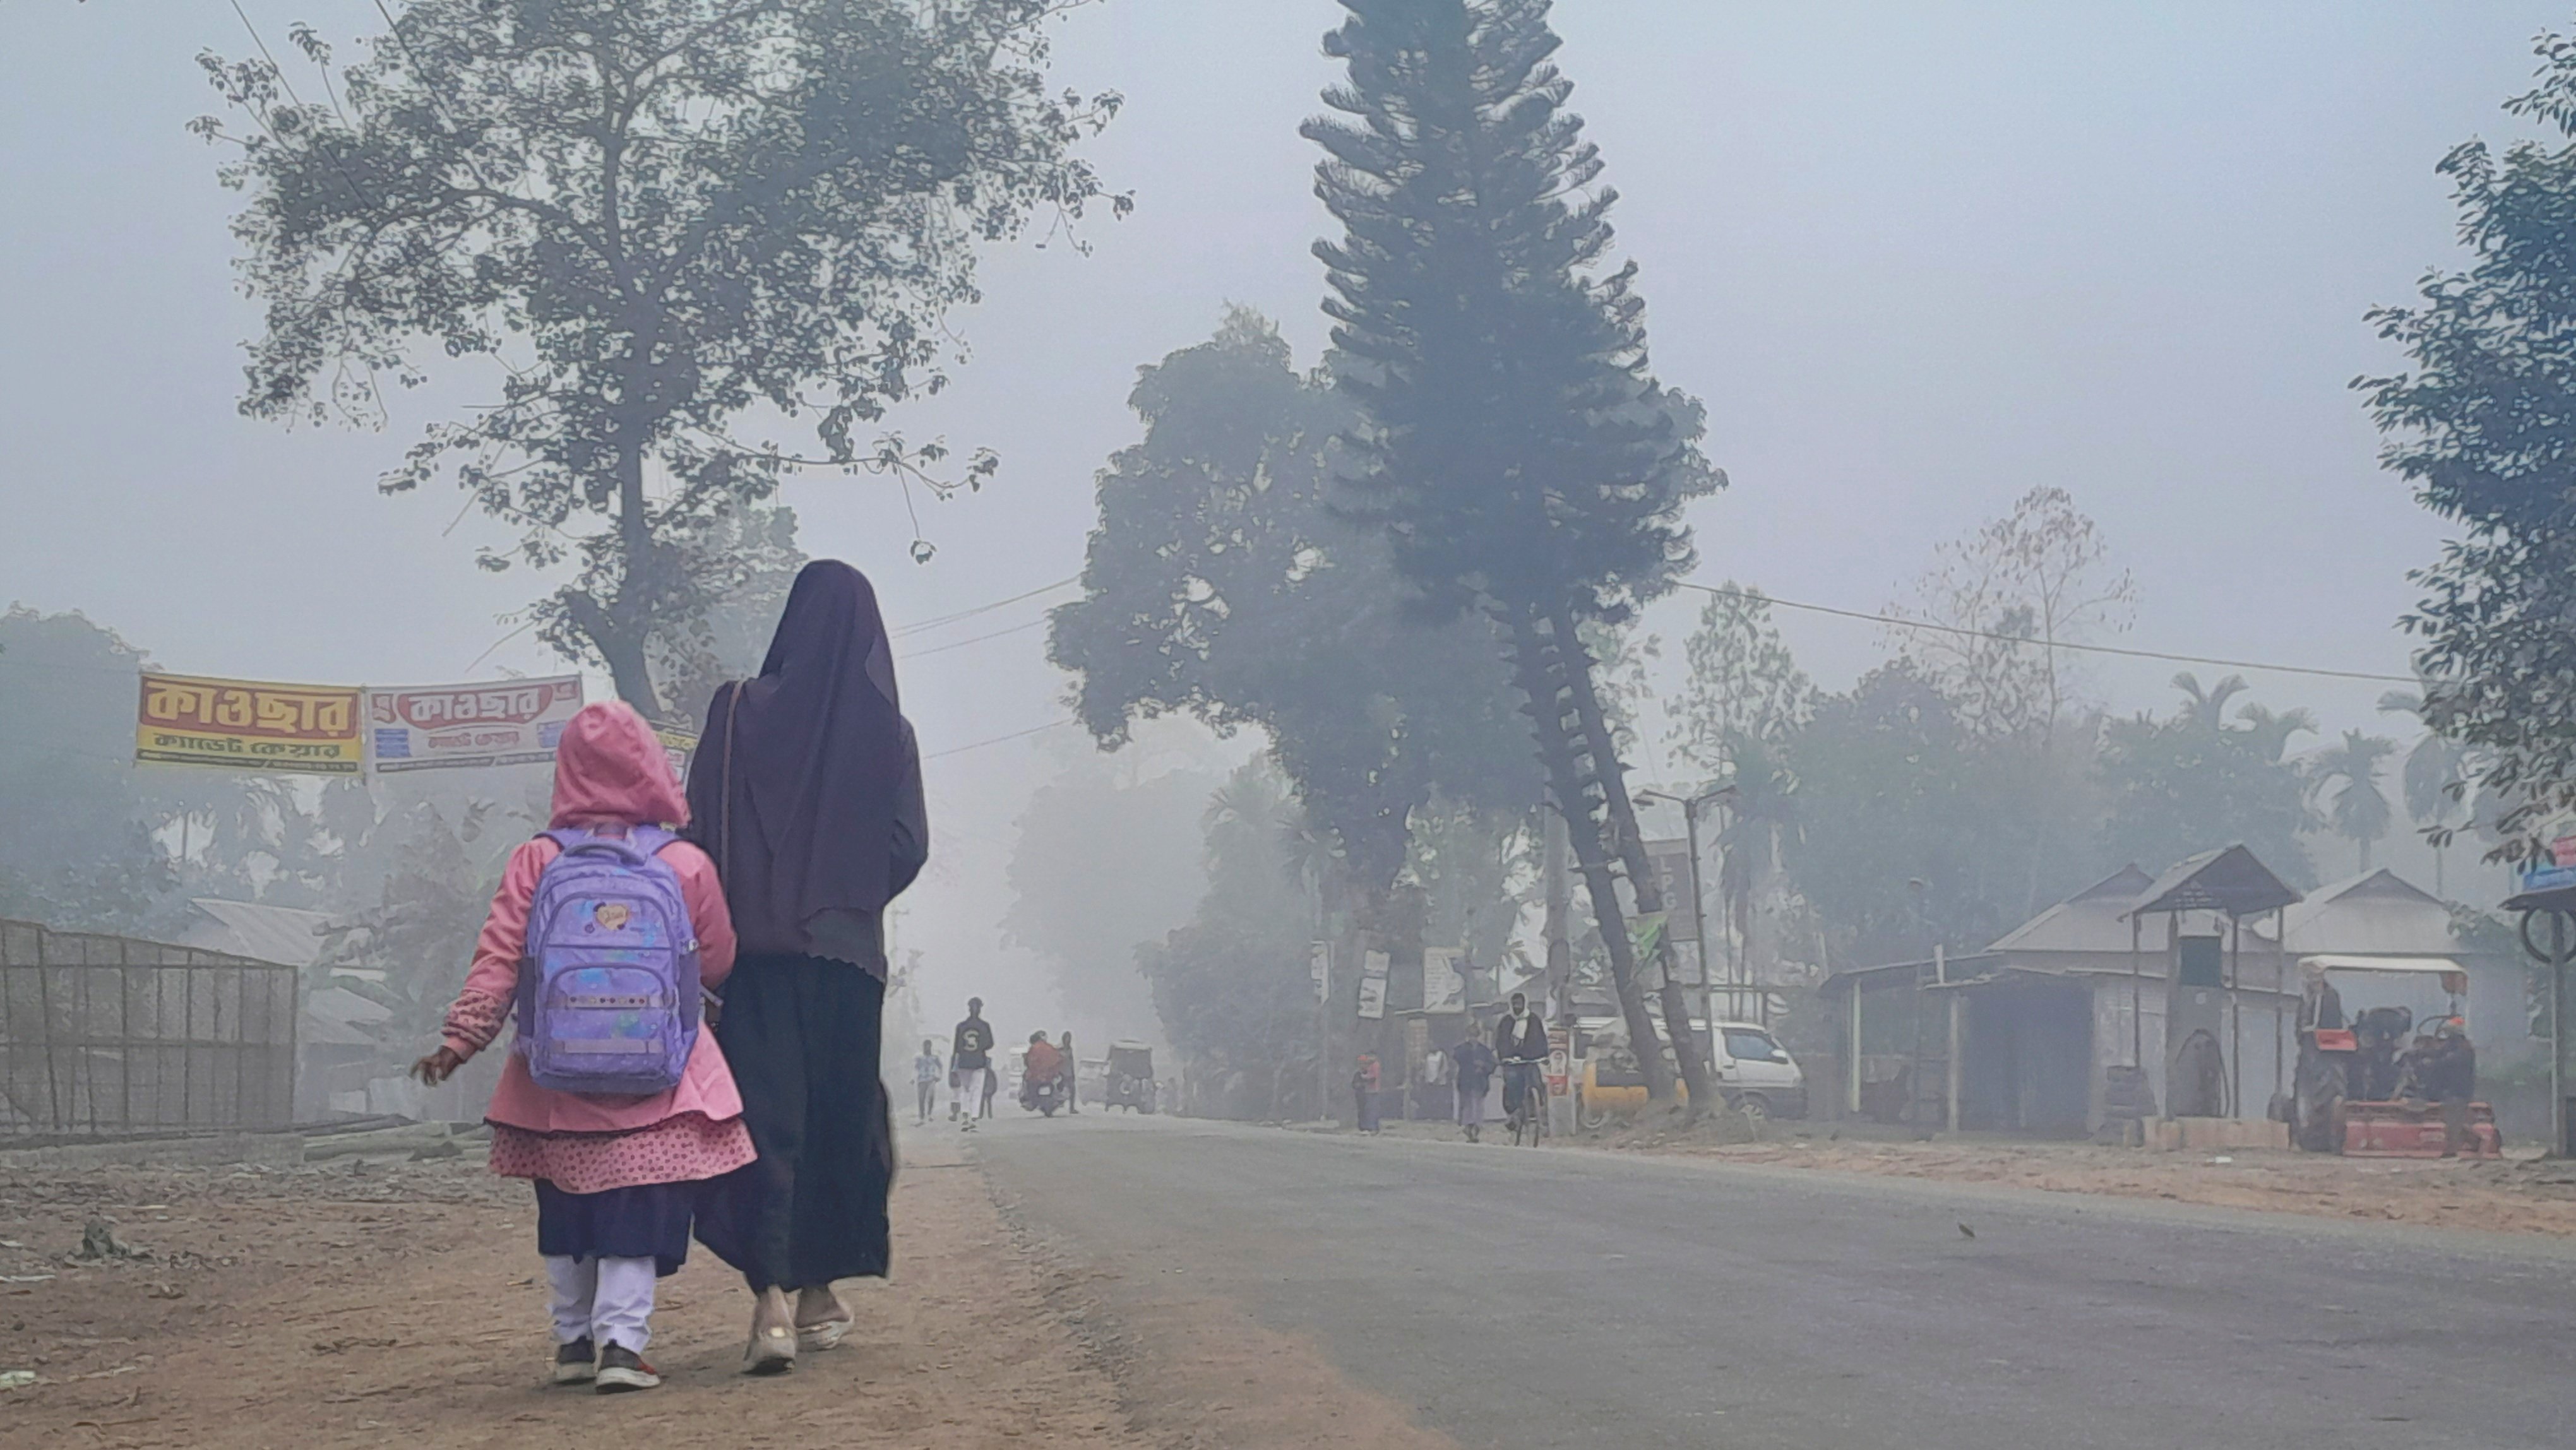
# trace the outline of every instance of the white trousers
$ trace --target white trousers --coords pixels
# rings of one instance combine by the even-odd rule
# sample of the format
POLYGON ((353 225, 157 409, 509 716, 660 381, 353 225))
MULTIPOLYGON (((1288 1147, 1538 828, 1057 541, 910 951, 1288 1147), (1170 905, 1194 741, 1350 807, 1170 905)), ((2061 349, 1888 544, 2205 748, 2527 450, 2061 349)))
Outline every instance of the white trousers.
POLYGON ((991 1068, 964 1069, 952 1074, 949 1099, 952 1115, 961 1108, 970 1115, 979 1112, 986 1078, 991 1068))
POLYGON ((580 1258, 554 1255, 544 1256, 550 1290, 550 1304, 556 1341, 564 1345, 589 1337, 597 1347, 613 1342, 640 1354, 650 1339, 649 1319, 653 1309, 656 1285, 656 1264, 652 1258, 580 1258))

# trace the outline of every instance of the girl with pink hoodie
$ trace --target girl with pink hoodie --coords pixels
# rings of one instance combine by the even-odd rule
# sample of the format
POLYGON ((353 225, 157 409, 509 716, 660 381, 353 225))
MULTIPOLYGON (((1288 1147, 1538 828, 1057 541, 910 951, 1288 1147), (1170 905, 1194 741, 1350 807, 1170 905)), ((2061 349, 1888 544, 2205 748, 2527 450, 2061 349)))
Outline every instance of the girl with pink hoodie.
MULTIPOLYGON (((594 1382, 599 1393, 653 1387, 660 1377, 643 1359, 657 1277, 675 1272, 684 1261, 701 1184, 755 1160, 737 1088, 713 1032, 700 1025, 677 1086, 645 1096, 577 1094, 538 1087, 521 1052, 512 1051, 487 1112, 495 1174, 533 1179, 538 1206, 538 1247, 547 1268, 556 1345, 551 1377, 559 1384, 594 1382)), ((568 722, 557 749, 550 829, 685 825, 689 813, 662 746, 642 717, 622 701, 587 705, 568 722)), ((415 1076, 434 1086, 495 1040, 517 995, 530 911, 540 878, 564 847, 541 835, 517 848, 506 866, 461 993, 447 1012, 440 1048, 414 1064, 415 1076)), ((657 854, 677 877, 698 944, 700 981, 713 989, 732 971, 736 939, 714 865, 696 846, 675 839, 657 854)))

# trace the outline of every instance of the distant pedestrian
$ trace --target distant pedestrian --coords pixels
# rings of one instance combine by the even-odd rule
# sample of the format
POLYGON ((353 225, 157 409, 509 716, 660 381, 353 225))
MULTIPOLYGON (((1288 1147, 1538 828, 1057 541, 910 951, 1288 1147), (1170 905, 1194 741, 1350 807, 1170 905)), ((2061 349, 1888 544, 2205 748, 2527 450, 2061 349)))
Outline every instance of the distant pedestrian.
POLYGON ((1381 1084, 1379 1063, 1374 1055, 1362 1054, 1352 1079, 1358 1130, 1364 1134, 1376 1134, 1380 1132, 1378 1096, 1381 1084))
POLYGON ((1457 1120, 1467 1142, 1479 1142, 1485 1115, 1486 1101, 1498 1062, 1494 1049, 1483 1042, 1476 1026, 1471 1021, 1463 1038, 1451 1051, 1449 1056, 1455 1087, 1457 1120))
POLYGON ((914 1068, 917 1096, 917 1124, 926 1125, 937 1097, 937 1088, 946 1073, 933 1039, 924 1039, 915 1060, 914 1068))
POLYGON ((1078 1114, 1078 1065, 1075 1056, 1073 1035, 1068 1031, 1061 1033, 1059 1049, 1063 1059, 1063 1087, 1066 1107, 1069 1113, 1078 1114))
MULTIPOLYGON (((533 1180, 556 1345, 551 1375, 556 1384, 594 1383, 599 1393, 652 1388, 661 1379, 645 1360, 657 1278, 677 1271, 687 1256, 693 1209, 704 1183, 754 1161, 741 1095, 716 1037, 685 1013, 687 1045, 676 1085, 650 1094, 565 1092, 538 1086, 526 1052, 510 1051, 489 1107, 492 1172, 533 1180)), ((697 940, 697 975, 664 985, 688 995, 725 983, 736 962, 735 934, 714 865, 698 847, 664 834, 657 823, 685 823, 688 815, 661 744, 639 713, 620 701, 587 705, 567 724, 557 747, 550 829, 516 849, 505 868, 462 990, 446 1014, 440 1047, 412 1065, 418 1080, 435 1086, 493 1041, 517 1004, 523 1042, 533 1030, 521 977, 533 949, 539 970, 559 952, 602 951, 584 941, 652 940, 644 931, 683 927, 697 940), (618 842, 646 858, 610 884, 633 883, 638 905, 605 893, 595 876, 546 894, 547 915, 532 934, 529 920, 547 873, 578 846, 584 871, 598 872, 600 841, 618 842), (675 889, 687 922, 652 922, 655 895, 675 889), (564 897, 578 889, 602 892, 598 899, 564 897)))
POLYGON ((2446 1018, 2435 1029, 2432 1051, 2424 1069, 2426 1094, 2439 1105, 2445 1133, 2444 1158, 2456 1157, 2465 1149, 2476 1152, 2469 1126, 2471 1102, 2474 1096, 2476 1071, 2475 1051, 2459 1018, 2446 1018))
POLYGON ((971 1125, 977 1115, 976 1105, 989 1097, 990 1053, 995 1043, 992 1027, 982 1017, 982 998, 969 998, 967 1017, 960 1021, 951 1037, 949 1119, 971 1125))

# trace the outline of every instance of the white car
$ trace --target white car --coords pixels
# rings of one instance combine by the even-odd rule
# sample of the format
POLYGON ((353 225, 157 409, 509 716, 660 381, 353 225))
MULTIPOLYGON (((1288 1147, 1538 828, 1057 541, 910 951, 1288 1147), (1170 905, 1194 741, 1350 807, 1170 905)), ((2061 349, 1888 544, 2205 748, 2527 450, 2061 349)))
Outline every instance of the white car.
POLYGON ((1762 1026, 1750 1023, 1718 1022, 1714 1041, 1717 1079, 1730 1101, 1756 1117, 1804 1118, 1808 1112, 1807 1091, 1802 1071, 1788 1051, 1762 1026))

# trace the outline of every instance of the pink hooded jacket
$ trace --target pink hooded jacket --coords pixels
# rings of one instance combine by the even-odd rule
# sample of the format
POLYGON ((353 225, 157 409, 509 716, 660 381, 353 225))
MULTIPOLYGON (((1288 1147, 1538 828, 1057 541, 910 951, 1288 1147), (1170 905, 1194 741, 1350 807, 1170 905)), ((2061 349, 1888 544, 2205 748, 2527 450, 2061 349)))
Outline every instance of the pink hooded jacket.
MULTIPOLYGON (((568 723, 558 745, 550 827, 686 823, 688 812, 660 741, 636 710, 620 701, 588 704, 568 723)), ((718 1122, 741 1116, 742 1102, 712 1030, 699 1030, 682 1082, 666 1092, 642 1097, 602 1097, 555 1092, 538 1087, 515 1051, 508 1060, 486 1116, 492 1122, 544 1133, 604 1133, 636 1130, 692 1112, 718 1122)), ((461 1058, 469 1058, 496 1038, 514 1000, 530 908, 539 877, 562 848, 541 836, 518 847, 508 862, 480 936, 466 983, 445 1019, 443 1042, 461 1058)), ((675 841, 659 854, 676 872, 700 946, 701 979, 709 988, 722 984, 735 962, 736 938, 713 863, 693 844, 675 841)))

